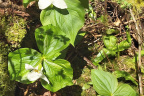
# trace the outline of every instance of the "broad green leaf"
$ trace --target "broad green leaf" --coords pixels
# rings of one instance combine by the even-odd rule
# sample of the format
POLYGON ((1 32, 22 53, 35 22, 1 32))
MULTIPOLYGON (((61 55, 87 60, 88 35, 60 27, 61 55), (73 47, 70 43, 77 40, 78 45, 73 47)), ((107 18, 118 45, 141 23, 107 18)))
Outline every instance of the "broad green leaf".
POLYGON ((115 76, 108 72, 105 72, 101 70, 96 69, 98 70, 92 69, 91 73, 91 77, 93 84, 93 86, 96 91, 99 95, 109 96, 113 96, 112 95, 115 91, 118 85, 118 84, 117 80, 115 76))
POLYGON ((83 25, 85 20, 84 19, 85 14, 84 9, 79 0, 65 0, 66 3, 68 7, 67 9, 59 9, 53 6, 52 8, 50 7, 46 8, 48 9, 42 10, 42 11, 40 15, 40 18, 42 25, 46 26, 45 25, 51 24, 55 26, 58 26, 70 39, 71 44, 74 45, 74 42, 77 34, 80 29, 83 25))
POLYGON ((112 50, 116 50, 118 46, 117 45, 117 38, 114 36, 104 36, 103 39, 104 44, 107 49, 112 50))
POLYGON ((27 84, 32 83, 32 82, 27 79, 27 73, 30 71, 25 70, 25 64, 28 64, 34 66, 32 67, 36 67, 40 62, 41 64, 41 54, 35 50, 34 49, 26 48, 22 48, 20 49, 19 49, 13 52, 10 52, 8 56, 8 69, 11 80, 15 80, 19 82, 27 84))
POLYGON ((68 47, 68 46, 70 42, 69 38, 66 37, 65 33, 63 33, 60 29, 56 27, 51 25, 46 25, 48 26, 43 26, 36 29, 35 32, 35 36, 37 44, 39 49, 43 54, 44 55, 48 57, 53 59, 54 58, 58 57, 59 56, 61 51, 67 47, 68 47))
POLYGON ((116 52, 114 51, 109 50, 105 48, 103 48, 97 55, 93 60, 93 64, 97 65, 99 63, 107 56, 115 56, 116 54, 116 52))
POLYGON ((128 72, 122 71, 114 71, 113 73, 117 78, 124 77, 126 79, 124 80, 129 80, 133 82, 134 84, 138 85, 138 84, 135 80, 128 72))
POLYGON ((42 86, 50 91, 55 92, 62 88, 65 88, 63 87, 73 85, 72 81, 73 75, 73 71, 71 67, 69 62, 65 60, 59 59, 55 61, 52 61, 46 58, 45 57, 43 64, 43 66, 45 70, 45 74, 48 78, 50 82, 50 84, 48 84, 43 80, 41 80, 42 86))
POLYGON ((31 1, 35 1, 33 0, 23 0, 23 3, 24 7, 28 7, 27 6, 31 1))
POLYGON ((121 84, 117 89, 113 95, 111 96, 137 96, 136 92, 134 90, 130 85, 126 84, 121 84))

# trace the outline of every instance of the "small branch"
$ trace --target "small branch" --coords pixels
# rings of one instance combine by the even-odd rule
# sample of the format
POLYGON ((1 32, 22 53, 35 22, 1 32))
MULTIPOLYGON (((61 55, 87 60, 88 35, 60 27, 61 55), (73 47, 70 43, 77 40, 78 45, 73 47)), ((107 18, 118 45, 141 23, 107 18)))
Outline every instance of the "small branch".
POLYGON ((79 56, 83 58, 83 61, 84 59, 87 63, 87 64, 91 66, 92 68, 97 69, 97 67, 86 57, 82 55, 79 51, 75 50, 78 54, 79 56))
POLYGON ((138 36, 137 34, 138 38, 138 45, 139 43, 138 50, 139 48, 138 54, 139 52, 138 56, 139 60, 138 58, 138 67, 137 65, 138 69, 137 67, 138 74, 139 86, 139 90, 140 96, 143 96, 143 92, 142 81, 141 66, 142 66, 141 59, 141 42, 142 44, 141 37, 141 32, 138 26, 138 22, 137 22, 131 9, 130 8, 130 12, 136 27, 137 32, 138 36))

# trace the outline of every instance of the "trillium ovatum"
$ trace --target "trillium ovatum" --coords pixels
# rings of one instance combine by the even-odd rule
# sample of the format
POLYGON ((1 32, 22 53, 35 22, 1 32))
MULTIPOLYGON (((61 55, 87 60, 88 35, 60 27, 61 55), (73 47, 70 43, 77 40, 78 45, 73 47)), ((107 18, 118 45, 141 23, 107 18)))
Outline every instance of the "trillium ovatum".
POLYGON ((74 42, 77 34, 80 29, 83 25, 85 20, 84 19, 85 14, 83 5, 81 3, 79 0, 64 0, 67 6, 67 9, 61 9, 54 7, 56 6, 50 7, 49 7, 41 11, 40 18, 42 25, 46 25, 51 24, 55 26, 57 26, 67 35, 70 40, 71 44, 74 45, 74 42))
POLYGON ((69 62, 63 59, 56 59, 60 54, 60 52, 68 46, 70 42, 68 38, 65 35, 60 29, 56 27, 51 25, 47 25, 36 29, 35 33, 35 37, 37 42, 38 47, 40 51, 40 52, 30 48, 22 48, 8 54, 8 68, 11 80, 15 80, 22 83, 27 84, 29 84, 34 82, 36 81, 28 81, 31 80, 27 78, 28 74, 32 74, 35 69, 33 70, 26 70, 25 68, 27 64, 33 68, 36 68, 37 66, 42 65, 40 69, 44 68, 43 69, 42 72, 43 72, 41 76, 46 76, 47 80, 49 80, 49 85, 46 81, 46 79, 41 79, 41 83, 43 87, 53 92, 55 92, 64 87, 72 85, 73 71, 71 67, 69 62))

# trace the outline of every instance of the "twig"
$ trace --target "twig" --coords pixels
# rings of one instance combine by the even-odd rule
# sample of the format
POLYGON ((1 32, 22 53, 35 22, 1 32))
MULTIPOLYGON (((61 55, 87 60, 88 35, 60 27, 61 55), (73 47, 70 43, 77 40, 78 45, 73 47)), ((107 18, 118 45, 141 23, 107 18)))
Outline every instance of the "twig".
MULTIPOLYGON (((134 20, 128 20, 130 21, 124 22, 125 25, 131 23, 135 22, 134 21, 134 20)), ((143 16, 139 18, 135 18, 136 21, 137 20, 144 19, 144 16, 143 16)))
POLYGON ((140 96, 143 96, 143 92, 142 81, 141 66, 142 66, 141 59, 141 36, 140 38, 141 34, 140 29, 139 30, 138 24, 131 9, 130 8, 130 12, 135 24, 138 36, 138 45, 139 43, 138 50, 139 48, 138 54, 139 52, 138 56, 139 60, 138 58, 138 69, 137 67, 138 71, 137 69, 138 73, 139 87, 139 90, 140 96))
POLYGON ((75 52, 87 62, 87 64, 91 66, 92 68, 97 69, 97 68, 87 57, 83 56, 80 52, 75 49, 75 52))

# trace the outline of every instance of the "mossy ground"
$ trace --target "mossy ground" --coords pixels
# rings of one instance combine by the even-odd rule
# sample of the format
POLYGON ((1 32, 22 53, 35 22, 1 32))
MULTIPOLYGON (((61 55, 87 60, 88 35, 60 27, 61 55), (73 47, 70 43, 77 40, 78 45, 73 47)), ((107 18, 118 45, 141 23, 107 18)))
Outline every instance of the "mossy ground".
POLYGON ((8 74, 8 60, 7 56, 8 52, 8 45, 6 44, 1 40, 0 41, 0 96, 14 96, 15 88, 15 82, 10 80, 10 78, 8 74))
POLYGON ((20 44, 23 38, 25 37, 26 31, 25 27, 26 23, 24 19, 20 17, 16 16, 9 16, 5 15, 7 16, 0 16, 0 21, 1 19, 0 26, 0 96, 14 96, 15 94, 15 81, 11 81, 9 76, 8 73, 8 54, 10 51, 20 47, 20 44))

